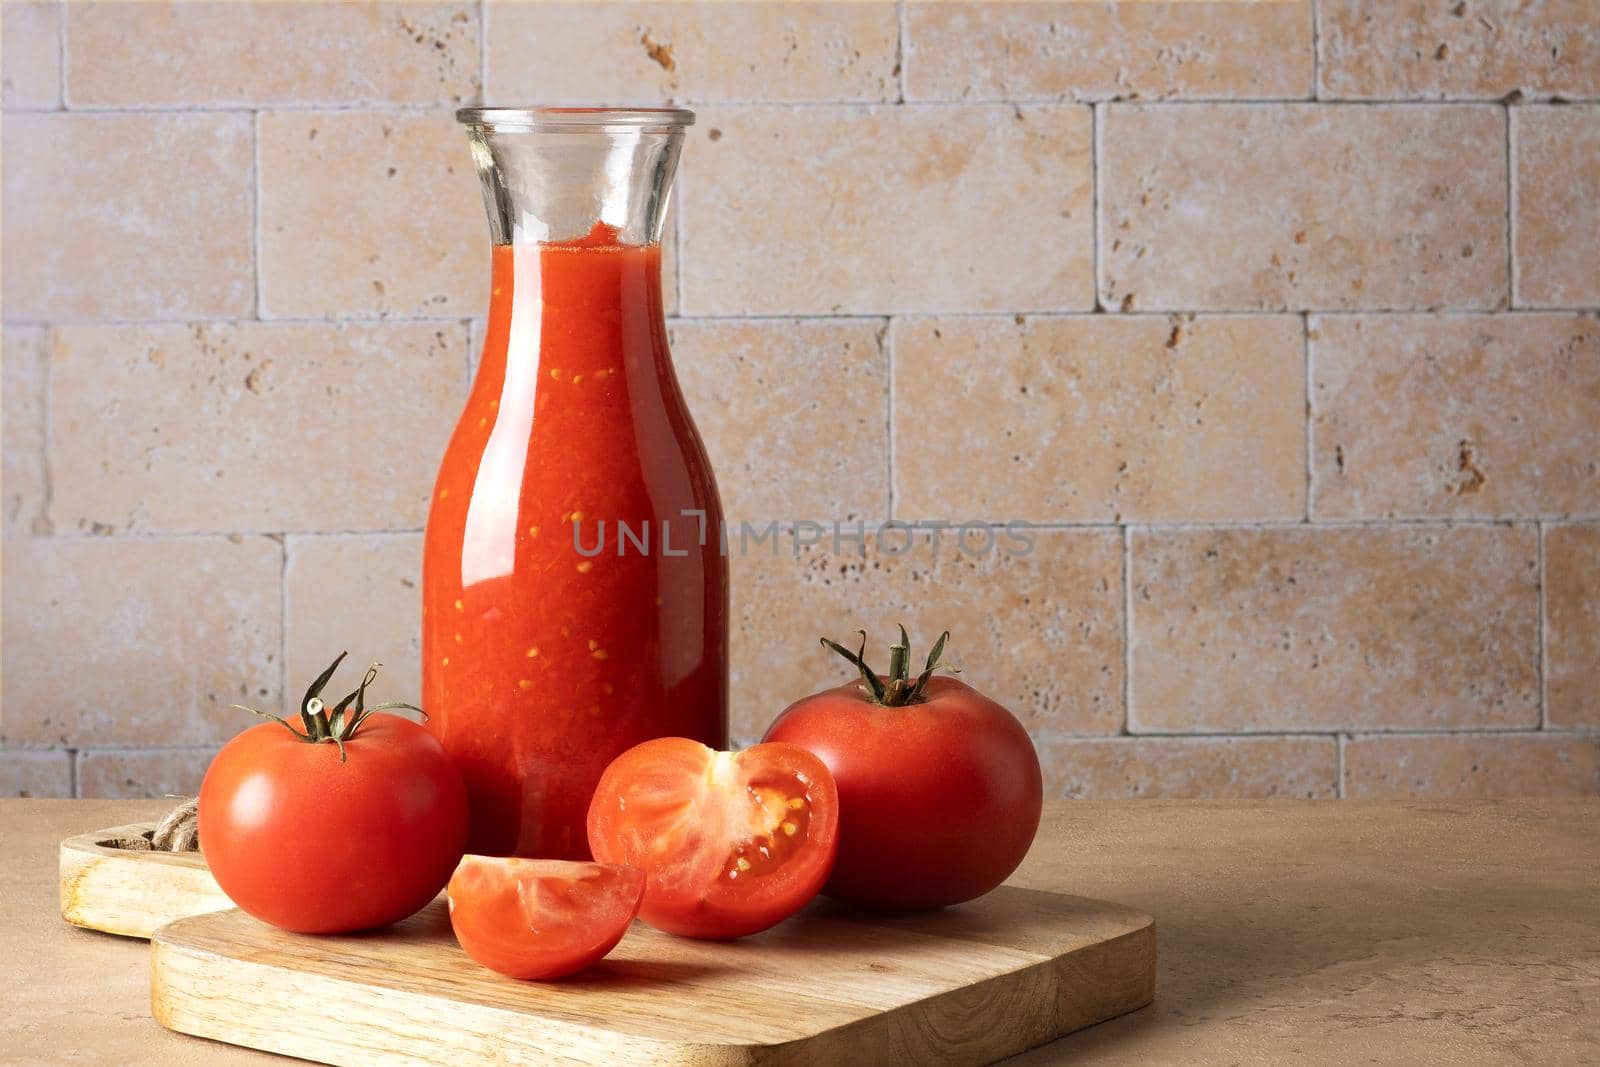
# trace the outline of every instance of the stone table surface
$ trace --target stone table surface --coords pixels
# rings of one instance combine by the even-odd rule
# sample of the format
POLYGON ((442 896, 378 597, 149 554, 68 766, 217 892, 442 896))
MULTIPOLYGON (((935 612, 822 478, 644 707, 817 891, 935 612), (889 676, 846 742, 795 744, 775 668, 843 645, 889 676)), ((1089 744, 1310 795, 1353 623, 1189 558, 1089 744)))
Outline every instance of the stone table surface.
MULTIPOLYGON (((1013 1064, 1376 1063, 1600 1063, 1600 803, 1599 799, 1373 804, 1344 801, 1135 801, 1050 803, 1033 853, 1015 879, 1018 884, 1122 901, 1157 917, 1159 973, 1154 1005, 1018 1057, 1013 1064)), ((69 928, 58 918, 56 856, 58 840, 76 833, 157 816, 164 801, 0 800, 0 889, 7 933, 0 965, 0 1063, 219 1064, 271 1061, 273 1057, 165 1032, 149 1017, 146 943, 69 928)))

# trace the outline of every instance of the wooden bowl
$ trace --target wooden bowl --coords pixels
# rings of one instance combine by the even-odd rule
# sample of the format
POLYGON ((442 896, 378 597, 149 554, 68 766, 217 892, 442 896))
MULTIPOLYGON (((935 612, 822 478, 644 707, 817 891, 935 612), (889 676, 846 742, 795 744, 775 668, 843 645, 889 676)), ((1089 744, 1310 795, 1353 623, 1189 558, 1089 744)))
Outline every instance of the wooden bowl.
POLYGON ((156 929, 173 920, 234 907, 212 877, 202 853, 145 851, 110 846, 117 839, 137 838, 154 829, 155 823, 136 823, 86 833, 62 840, 59 851, 60 908, 63 919, 72 925, 134 938, 149 939, 156 929))

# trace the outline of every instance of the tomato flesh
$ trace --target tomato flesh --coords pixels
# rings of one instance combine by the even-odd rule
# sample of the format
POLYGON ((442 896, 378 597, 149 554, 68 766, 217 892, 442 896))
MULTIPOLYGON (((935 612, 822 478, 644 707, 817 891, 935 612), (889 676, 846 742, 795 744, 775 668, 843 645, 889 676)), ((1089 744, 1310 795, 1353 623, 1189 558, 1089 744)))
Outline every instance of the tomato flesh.
POLYGON ((812 899, 827 879, 836 852, 838 804, 833 778, 818 757, 792 744, 762 744, 740 752, 719 752, 687 738, 666 738, 645 742, 624 753, 604 772, 588 813, 588 840, 595 859, 643 868, 646 879, 640 919, 670 933, 703 938, 733 938, 757 932, 782 921, 812 899))
POLYGON ((644 890, 644 873, 632 867, 576 861, 542 860, 468 855, 461 861, 447 888, 450 920, 457 939, 471 958, 496 972, 517 979, 553 979, 576 973, 594 964, 615 948, 638 911, 644 890))

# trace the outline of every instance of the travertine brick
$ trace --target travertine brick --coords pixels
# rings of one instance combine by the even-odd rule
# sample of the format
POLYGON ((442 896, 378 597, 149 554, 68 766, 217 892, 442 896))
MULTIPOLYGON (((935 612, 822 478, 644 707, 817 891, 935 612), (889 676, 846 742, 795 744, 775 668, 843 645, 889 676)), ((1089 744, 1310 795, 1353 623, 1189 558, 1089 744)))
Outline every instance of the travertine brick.
POLYGON ((72 796, 71 755, 63 750, 17 751, 0 751, 0 797, 62 798, 72 796))
POLYGON ((1304 104, 1145 106, 1112 104, 1104 112, 1100 177, 1102 302, 1123 310, 1496 308, 1507 300, 1505 118, 1502 109, 1485 105, 1333 107, 1304 104))
POLYGON ((3 682, 4 718, 0 743, 36 745, 201 745, 225 739, 256 720, 227 706, 233 702, 272 707, 279 699, 281 545, 261 537, 204 537, 175 539, 88 539, 9 541, 5 547, 3 682))
MULTIPOLYGON (((194 796, 198 794, 205 771, 215 753, 213 749, 165 749, 79 752, 77 759, 78 795, 87 798, 150 798, 194 796)), ((247 716, 240 723, 240 730, 256 724, 262 720, 247 716)))
POLYGON ((0 89, 0 102, 7 108, 51 109, 61 105, 60 85, 60 15, 63 5, 56 0, 49 2, 19 2, 11 0, 0 5, 0 89))
MULTIPOLYGON (((1028 555, 1014 535, 998 535, 991 553, 964 554, 953 530, 941 534, 937 551, 926 535, 908 548, 905 530, 885 532, 881 547, 869 526, 865 559, 856 543, 842 540, 836 554, 831 525, 818 544, 795 555, 791 538, 749 547, 740 555, 737 537, 732 539, 732 731, 735 738, 756 739, 786 705, 815 691, 848 682, 852 668, 817 642, 820 635, 854 646, 853 629, 869 630, 869 663, 884 670, 897 623, 905 623, 913 638, 912 656, 920 662, 941 630, 951 630, 950 659, 962 668, 961 679, 1008 707, 1033 731, 1091 734, 1116 732, 1123 723, 1121 536, 1113 530, 1039 532, 1028 555)), ((974 533, 966 549, 981 553, 984 540, 974 533)))
POLYGON ((896 5, 888 2, 580 3, 530 3, 489 0, 486 83, 493 99, 624 105, 661 102, 891 100, 898 94, 898 29, 896 5))
POLYGON ((708 111, 690 132, 685 154, 681 306, 685 314, 803 314, 1082 309, 1092 305, 1090 112, 1085 106, 724 107, 708 111))
POLYGON ((1070 2, 987 3, 908 2, 905 13, 906 93, 908 100, 995 100, 1167 98, 1304 98, 1311 94, 1313 59, 1311 2, 1304 0, 1260 4, 1175 2, 1090 4, 1070 2))
POLYGON ((303 104, 426 104, 467 102, 480 90, 478 5, 473 3, 201 2, 176 3, 75 2, 67 4, 68 98, 74 107, 201 107, 303 104))
POLYGON ((669 330, 675 367, 713 463, 728 520, 770 521, 883 519, 887 514, 887 408, 888 376, 884 321, 750 320, 722 322, 678 321, 669 330))
POLYGON ((1546 712, 1550 726, 1600 727, 1600 526, 1554 525, 1545 530, 1545 616, 1544 655, 1546 675, 1546 712))
POLYGON ((411 324, 291 324, 75 326, 56 329, 51 372, 52 519, 57 530, 93 533, 136 531, 194 532, 409 529, 421 527, 439 457, 464 400, 467 329, 461 322, 411 324))
MULTIPOLYGON (((1514 233, 1516 302, 1519 306, 1580 307, 1600 305, 1600 151, 1600 105, 1583 106, 1512 108, 1515 180, 1514 233)), ((1596 34, 1600 36, 1600 15, 1597 11, 1596 34)))
POLYGON ((301 317, 372 315, 459 317, 483 313, 487 305, 490 250, 487 225, 465 134, 450 113, 334 112, 266 112, 259 117, 262 304, 266 316, 301 317))
POLYGON ((1329 316, 1312 319, 1314 480, 1313 511, 1317 517, 1522 516, 1600 513, 1600 470, 1595 451, 1600 442, 1600 319, 1570 314, 1452 315, 1329 316))
POLYGON ((1078 798, 1321 798, 1337 795, 1337 741, 1331 737, 1267 737, 1209 738, 1129 738, 1044 740, 1036 743, 1044 771, 1047 796, 1078 798))
POLYGON ((251 144, 250 117, 239 114, 162 114, 90 115, 57 113, 8 115, 3 127, 5 239, 3 243, 4 313, 8 319, 214 317, 249 314, 253 306, 251 144))
POLYGON ((3 384, 0 388, 0 424, 3 428, 3 471, 0 475, 0 489, 3 493, 4 532, 7 537, 47 532, 44 510, 46 492, 44 410, 46 344, 47 334, 43 328, 8 326, 3 329, 3 352, 0 357, 3 368, 3 384))
POLYGON ((417 704, 420 692, 420 574, 423 537, 419 534, 295 537, 289 540, 286 579, 286 654, 288 690, 297 697, 340 651, 350 652, 329 690, 341 697, 355 687, 368 663, 382 663, 371 703, 395 699, 417 704))
POLYGON ((1538 722, 1537 534, 1530 527, 1402 527, 1167 530, 1137 530, 1132 534, 1130 721, 1136 731, 1251 731, 1371 728, 1530 726, 1538 722))
POLYGON ((1195 520, 1296 518, 1303 514, 1305 497, 1304 354, 1301 323, 1294 317, 1095 316, 901 319, 894 326, 896 513, 921 519, 976 515, 999 521, 1195 520))
POLYGON ((1359 99, 1404 98, 1499 98, 1516 91, 1531 97, 1591 97, 1600 95, 1600 26, 1593 0, 1476 0, 1452 3, 1432 0, 1319 0, 1320 96, 1359 99))
POLYGON ((1459 735, 1354 737, 1346 743, 1344 756, 1345 796, 1366 799, 1546 796, 1600 796, 1600 738, 1565 735, 1488 733, 1459 735))

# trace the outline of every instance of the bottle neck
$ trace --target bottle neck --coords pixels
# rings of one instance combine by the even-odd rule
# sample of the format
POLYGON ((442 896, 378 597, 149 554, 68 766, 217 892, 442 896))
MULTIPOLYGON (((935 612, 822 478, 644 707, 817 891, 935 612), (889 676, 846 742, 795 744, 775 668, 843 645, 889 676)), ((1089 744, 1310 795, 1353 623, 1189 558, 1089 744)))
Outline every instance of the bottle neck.
POLYGON ((658 245, 683 138, 682 127, 654 130, 631 127, 542 128, 505 130, 481 125, 467 126, 474 160, 479 175, 493 243, 499 245, 575 244, 593 248, 602 245, 643 247, 658 245))
POLYGON ((482 374, 513 394, 543 384, 547 403, 559 375, 584 374, 583 384, 595 386, 598 373, 609 389, 583 391, 589 403, 613 395, 625 381, 647 389, 670 380, 661 289, 661 232, 685 129, 694 116, 683 110, 551 109, 465 109, 457 114, 466 127, 494 242, 494 271, 482 374))

